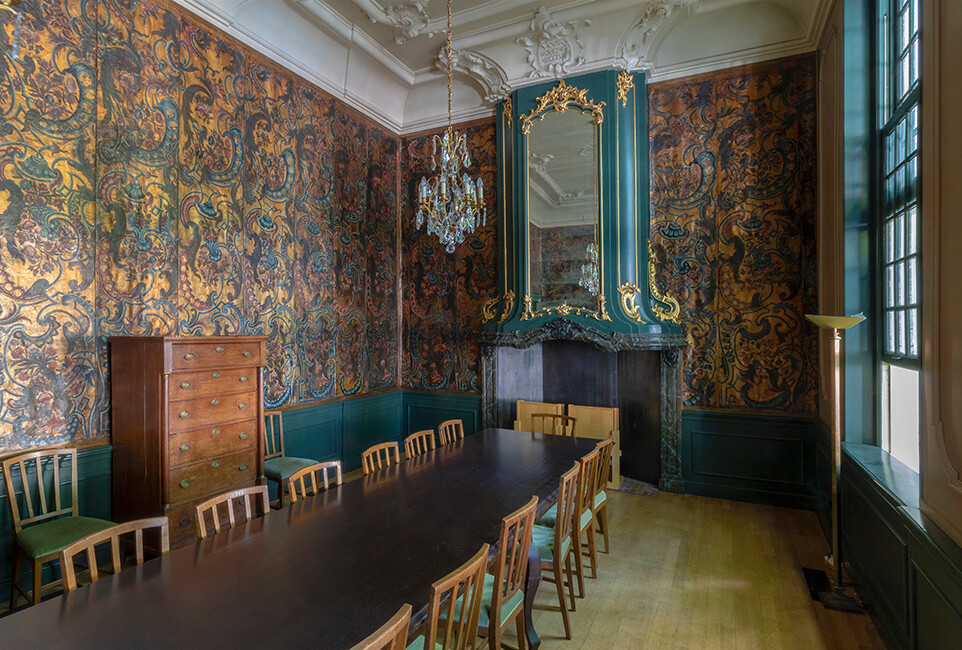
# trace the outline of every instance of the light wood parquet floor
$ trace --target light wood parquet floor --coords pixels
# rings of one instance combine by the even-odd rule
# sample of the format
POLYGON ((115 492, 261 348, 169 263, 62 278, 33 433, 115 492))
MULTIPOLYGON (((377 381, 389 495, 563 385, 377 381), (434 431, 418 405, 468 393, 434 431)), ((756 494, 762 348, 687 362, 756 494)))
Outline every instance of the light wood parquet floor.
MULTIPOLYGON (((535 622, 544 650, 639 649, 795 649, 799 650, 885 648, 869 616, 827 610, 810 596, 800 567, 824 569, 824 557, 829 549, 813 512, 691 496, 662 493, 656 497, 609 492, 609 515, 612 531, 611 554, 599 553, 599 578, 586 581, 587 598, 577 600, 577 611, 571 613, 572 640, 565 640, 560 613, 535 611, 535 622)), ((557 604, 552 584, 541 583, 536 603, 557 604)), ((516 637, 505 640, 516 647, 516 637)))

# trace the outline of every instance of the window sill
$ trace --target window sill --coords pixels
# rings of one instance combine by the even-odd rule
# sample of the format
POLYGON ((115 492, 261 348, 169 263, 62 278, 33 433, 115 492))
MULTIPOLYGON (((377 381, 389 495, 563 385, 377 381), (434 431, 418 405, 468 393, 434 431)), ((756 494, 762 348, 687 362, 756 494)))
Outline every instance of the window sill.
POLYGON ((843 452, 868 475, 872 478, 897 506, 918 510, 920 502, 920 483, 919 474, 878 446, 853 443, 842 443, 843 452))

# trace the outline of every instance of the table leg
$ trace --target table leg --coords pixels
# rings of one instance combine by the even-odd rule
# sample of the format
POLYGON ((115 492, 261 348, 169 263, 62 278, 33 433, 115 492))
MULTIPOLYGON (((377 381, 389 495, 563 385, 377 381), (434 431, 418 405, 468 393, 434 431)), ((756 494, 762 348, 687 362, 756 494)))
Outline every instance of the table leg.
POLYGON ((524 611, 524 618, 527 641, 531 650, 539 650, 541 640, 534 627, 532 618, 534 599, 541 580, 541 563, 540 554, 533 543, 529 548, 528 559, 528 568, 525 586, 524 611))

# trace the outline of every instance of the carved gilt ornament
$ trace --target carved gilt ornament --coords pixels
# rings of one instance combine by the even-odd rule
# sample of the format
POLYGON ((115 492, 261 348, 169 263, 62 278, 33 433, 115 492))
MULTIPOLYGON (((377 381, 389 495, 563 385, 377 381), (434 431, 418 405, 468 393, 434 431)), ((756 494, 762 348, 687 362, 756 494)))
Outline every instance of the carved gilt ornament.
POLYGON ((557 86, 538 98, 535 108, 529 114, 520 116, 522 124, 522 134, 529 135, 532 123, 543 119, 548 110, 562 113, 572 107, 576 107, 583 112, 590 112, 594 117, 594 123, 599 126, 604 120, 603 108, 607 104, 603 101, 595 103, 587 98, 587 90, 567 85, 562 78, 557 86))

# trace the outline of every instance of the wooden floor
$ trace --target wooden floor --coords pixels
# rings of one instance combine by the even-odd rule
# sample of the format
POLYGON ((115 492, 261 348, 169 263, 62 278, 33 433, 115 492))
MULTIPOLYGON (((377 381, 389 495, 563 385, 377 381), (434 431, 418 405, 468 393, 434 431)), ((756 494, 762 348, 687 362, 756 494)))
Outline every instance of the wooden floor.
MULTIPOLYGON (((535 622, 544 650, 561 649, 757 649, 884 648, 868 615, 825 610, 819 602, 812 601, 800 567, 822 568, 828 548, 814 513, 707 498, 663 493, 655 497, 609 492, 609 514, 612 530, 611 554, 599 554, 599 579, 586 581, 587 598, 577 600, 577 611, 571 613, 572 641, 565 640, 560 613, 536 611, 535 622)), ((557 604, 552 585, 542 583, 536 603, 557 604)), ((515 646, 516 636, 505 640, 515 646)))

